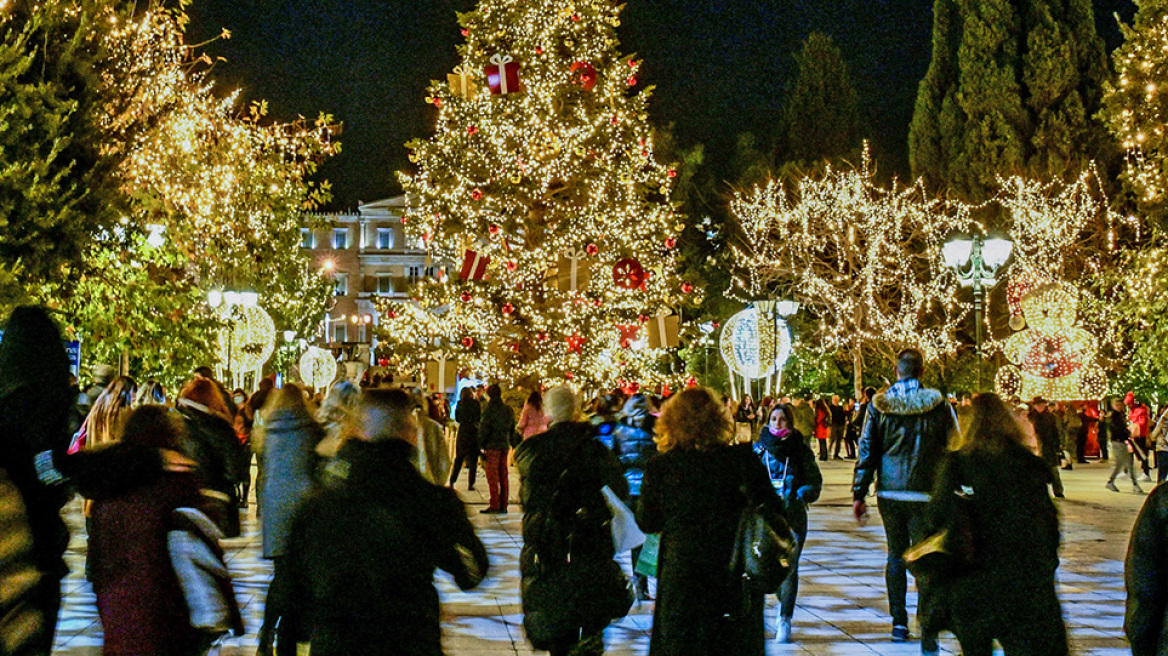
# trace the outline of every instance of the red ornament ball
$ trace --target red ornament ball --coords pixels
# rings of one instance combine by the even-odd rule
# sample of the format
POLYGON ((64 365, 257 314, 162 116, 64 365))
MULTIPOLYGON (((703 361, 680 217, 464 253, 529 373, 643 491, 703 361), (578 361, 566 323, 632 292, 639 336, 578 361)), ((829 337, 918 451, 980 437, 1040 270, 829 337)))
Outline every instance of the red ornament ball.
POLYGON ((542 47, 537 46, 535 49, 535 53, 538 55, 543 53, 543 51, 542 47))
POLYGON ((471 196, 473 200, 478 201, 483 197, 483 193, 481 189, 476 188, 471 192, 471 196))
POLYGON ((564 374, 565 379, 568 380, 573 380, 574 378, 574 373, 567 370, 564 374))
POLYGON ((681 291, 686 294, 690 294, 694 291, 694 287, 690 282, 686 282, 681 285, 681 291))
POLYGON ((594 243, 589 243, 585 248, 586 253, 590 256, 596 256, 599 250, 597 245, 594 243))
POLYGON ((499 225, 495 224, 490 224, 488 230, 490 235, 496 236, 500 233, 501 229, 499 225))
POLYGON ((460 298, 462 302, 470 302, 472 299, 472 295, 470 291, 464 291, 460 294, 460 298))
POLYGON ((538 341, 546 341, 549 339, 549 335, 546 331, 542 331, 537 333, 536 337, 538 341))
POLYGON ((591 63, 582 61, 577 61, 570 65, 569 69, 573 76, 574 82, 588 92, 593 89, 597 80, 597 71, 591 63))
POLYGON ((462 338, 461 343, 463 347, 468 349, 474 346, 474 340, 470 336, 466 336, 462 338))
POLYGON ((512 303, 505 303, 501 308, 501 312, 505 315, 511 315, 515 309, 512 303))
POLYGON ((615 126, 616 125, 618 125, 619 121, 619 120, 617 116, 613 116, 611 119, 611 124, 615 126))
POLYGON ((461 31, 462 36, 465 37, 469 36, 469 30, 464 28, 461 31))
POLYGON ((505 268, 509 271, 515 271, 517 268, 517 263, 513 261, 507 261, 505 264, 505 268))
POLYGON ((467 132, 469 135, 473 135, 477 133, 478 129, 476 125, 471 125, 467 127, 467 132))
POLYGON ((632 87, 636 85, 637 83, 637 77, 632 75, 628 77, 626 81, 628 86, 632 87))
POLYGON ((695 377, 690 376, 686 379, 685 384, 687 388, 693 388, 698 386, 698 383, 695 377))
POLYGON ((516 343, 512 343, 509 345, 509 349, 513 352, 518 353, 520 349, 520 345, 516 343))
POLYGON ((389 360, 386 358, 379 358, 378 361, 378 366, 385 367, 389 366, 389 360))
POLYGON ((647 323, 649 319, 648 315, 643 314, 639 314, 638 317, 638 321, 643 324, 647 323))
POLYGON ((635 60, 631 59, 629 60, 628 61, 628 66, 631 68, 635 68, 637 67, 637 63, 635 60))
POLYGON ((613 269, 613 276, 614 284, 619 288, 629 290, 635 289, 640 286, 647 280, 646 271, 640 262, 634 258, 626 258, 617 262, 613 269))
POLYGON ((677 170, 675 169, 669 169, 667 173, 668 177, 671 178, 676 178, 678 174, 677 170))
POLYGON ((676 239, 672 237, 668 237, 664 242, 665 247, 668 249, 672 249, 676 247, 676 239))
POLYGON ((581 18, 579 14, 573 14, 570 19, 574 22, 578 22, 582 19, 581 18))

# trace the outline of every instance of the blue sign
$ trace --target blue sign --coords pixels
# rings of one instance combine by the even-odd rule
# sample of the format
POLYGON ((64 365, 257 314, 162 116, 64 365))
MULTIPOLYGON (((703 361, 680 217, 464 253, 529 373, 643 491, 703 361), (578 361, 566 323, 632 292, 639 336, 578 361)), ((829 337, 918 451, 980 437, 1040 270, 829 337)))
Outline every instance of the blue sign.
POLYGON ((75 376, 79 376, 81 359, 81 346, 80 341, 65 341, 64 343, 69 361, 70 372, 75 376))

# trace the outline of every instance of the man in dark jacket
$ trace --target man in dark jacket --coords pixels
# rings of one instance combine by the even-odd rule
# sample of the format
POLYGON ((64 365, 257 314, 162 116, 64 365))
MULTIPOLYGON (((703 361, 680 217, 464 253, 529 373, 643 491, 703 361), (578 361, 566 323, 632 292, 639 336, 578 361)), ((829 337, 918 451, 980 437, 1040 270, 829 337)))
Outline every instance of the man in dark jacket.
POLYGON ((1040 449, 1040 455, 1044 462, 1052 468, 1052 487, 1055 498, 1064 498, 1064 491, 1059 472, 1059 455, 1061 448, 1060 431, 1057 418, 1054 413, 1049 410, 1047 401, 1040 396, 1033 399, 1028 417, 1036 436, 1040 449))
MULTIPOLYGON (((524 510, 523 529, 524 542, 520 556, 525 622, 539 621, 540 614, 548 611, 543 605, 571 604, 581 598, 596 603, 595 619, 584 626, 571 627, 549 644, 535 647, 550 650, 552 656, 572 654, 579 656, 603 653, 603 630, 613 617, 604 617, 603 608, 611 605, 603 597, 607 591, 623 591, 624 575, 613 560, 614 548, 607 507, 600 489, 607 484, 621 498, 626 497, 627 485, 619 460, 594 436, 594 428, 586 422, 578 422, 579 402, 574 392, 565 386, 548 390, 544 403, 550 426, 548 430, 524 441, 517 447, 515 455, 521 478, 521 498, 524 510), (564 590, 553 599, 537 598, 531 593, 539 578, 555 576, 570 563, 591 563, 597 573, 609 575, 592 581, 596 588, 585 592, 564 590), (614 579, 617 585, 604 585, 614 579)), ((587 610, 576 608, 577 613, 585 614, 587 610)))
POLYGON ((506 514, 509 497, 509 485, 507 459, 516 424, 514 411, 501 400, 501 387, 497 383, 490 385, 487 389, 488 402, 482 413, 478 433, 479 446, 482 453, 489 487, 490 499, 488 507, 480 512, 484 514, 506 514))
MULTIPOLYGON (((921 351, 909 348, 899 352, 897 364, 898 382, 872 399, 860 441, 853 488, 854 514, 861 524, 867 515, 866 496, 875 477, 880 511, 888 542, 886 580, 893 623, 893 641, 906 641, 909 636, 906 604, 907 576, 903 554, 911 544, 923 538, 923 510, 934 486, 936 473, 945 453, 950 435, 959 429, 951 406, 939 391, 922 387, 920 380, 925 366, 921 351)), ((926 627, 922 631, 922 653, 937 652, 936 631, 926 627)), ((920 589, 921 605, 926 605, 927 589, 920 589)))
POLYGON ((442 650, 438 594, 432 581, 436 567, 450 573, 463 591, 475 587, 485 576, 488 564, 485 548, 475 534, 464 507, 453 491, 427 482, 413 465, 417 430, 410 396, 402 390, 371 389, 364 392, 357 412, 363 425, 358 439, 348 440, 338 453, 340 482, 305 501, 293 522, 289 553, 294 593, 310 607, 305 625, 311 627, 311 651, 316 656, 334 656, 351 654, 441 656, 442 650))

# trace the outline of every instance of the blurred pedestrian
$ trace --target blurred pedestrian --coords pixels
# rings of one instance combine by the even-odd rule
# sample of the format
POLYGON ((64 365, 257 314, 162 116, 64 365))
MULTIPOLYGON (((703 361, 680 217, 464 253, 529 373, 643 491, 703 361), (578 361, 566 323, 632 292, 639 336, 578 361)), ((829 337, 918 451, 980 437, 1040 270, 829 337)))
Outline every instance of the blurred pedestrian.
POLYGON ((833 460, 842 460, 840 453, 841 446, 844 440, 847 422, 847 412, 841 404, 841 400, 839 395, 833 395, 829 406, 830 416, 830 432, 829 445, 833 460))
POLYGON ((1032 399, 1031 408, 1027 416, 1038 443, 1040 456, 1047 465, 1051 467, 1051 479, 1053 495, 1057 498, 1064 498, 1064 491, 1059 472, 1059 456, 1061 452, 1061 445, 1060 432, 1057 418, 1053 412, 1049 411, 1048 402, 1043 398, 1039 396, 1032 399))
POLYGON ((657 596, 649 654, 676 656, 719 654, 761 656, 764 652, 763 593, 744 587, 742 579, 730 569, 741 511, 749 505, 762 505, 769 514, 782 515, 782 505, 768 478, 767 471, 749 445, 731 445, 733 421, 713 391, 693 387, 673 396, 665 405, 656 426, 658 446, 662 453, 647 463, 636 520, 644 532, 660 533, 657 596))
POLYGON ((202 485, 201 493, 203 498, 199 509, 213 520, 226 537, 238 537, 240 533, 240 510, 237 484, 243 482, 243 475, 239 470, 239 446, 232 423, 233 419, 227 401, 211 378, 197 376, 180 390, 176 406, 186 425, 186 436, 181 449, 183 454, 197 463, 202 485))
POLYGON ((455 418, 458 425, 458 430, 456 438, 456 450, 449 485, 453 488, 464 465, 466 466, 468 478, 467 491, 473 491, 476 480, 480 453, 478 443, 478 428, 481 417, 481 408, 479 402, 475 399, 472 387, 464 387, 460 393, 460 398, 455 410, 455 418))
POLYGON ((511 442, 511 437, 516 431, 514 411, 502 401, 502 392, 499 384, 493 383, 486 390, 488 401, 482 413, 478 433, 479 446, 483 455, 490 497, 488 508, 479 512, 483 514, 506 514, 509 501, 509 478, 507 460, 511 442))
POLYGON ((324 459, 331 459, 335 456, 340 447, 347 428, 352 422, 361 391, 349 381, 338 381, 333 384, 317 412, 317 420, 324 432, 324 437, 318 444, 316 448, 317 455, 324 459))
POLYGON ((1105 487, 1114 492, 1119 491, 1115 484, 1116 477, 1121 474, 1125 474, 1129 476, 1135 493, 1142 494, 1144 490, 1139 486, 1137 470, 1134 463, 1134 454, 1137 447, 1133 442, 1131 428, 1128 423, 1128 414, 1125 410, 1123 399, 1114 396, 1111 411, 1107 416, 1107 433, 1111 445, 1110 449, 1114 460, 1114 466, 1105 487))
POLYGON ((1059 564, 1060 533, 1058 515, 1046 488, 1055 470, 1048 461, 1035 456, 1024 445, 1025 434, 999 396, 987 393, 974 397, 969 427, 957 450, 946 454, 926 515, 926 532, 949 526, 956 516, 968 517, 966 528, 953 532, 952 540, 967 539, 977 565, 945 581, 932 582, 934 608, 923 602, 919 613, 943 613, 967 656, 991 656, 995 638, 1007 656, 1063 656, 1069 653, 1065 626, 1056 590, 1055 574, 1059 564))
POLYGON ((520 435, 523 440, 547 430, 549 423, 547 416, 543 413, 543 402, 541 393, 535 389, 527 398, 522 409, 517 426, 520 435))
POLYGON ((426 482, 411 461, 416 450, 415 402, 403 390, 369 389, 363 392, 357 410, 357 431, 342 446, 336 457, 346 475, 333 487, 323 489, 305 501, 296 513, 286 555, 292 579, 291 592, 301 606, 313 656, 443 654, 438 593, 434 586, 434 569, 450 572, 456 585, 465 591, 476 586, 487 575, 487 553, 466 516, 466 510, 454 492, 426 482))
POLYGON ((815 402, 814 412, 815 414, 815 421, 814 436, 818 443, 819 457, 819 461, 827 461, 829 457, 828 443, 832 433, 832 419, 831 410, 827 402, 822 397, 815 402))
POLYGON ((144 405, 151 405, 168 406, 169 402, 163 385, 158 381, 153 379, 149 379, 139 387, 133 403, 134 407, 138 407, 144 405))
POLYGON ((117 376, 96 399, 85 422, 82 434, 76 443, 82 448, 89 449, 105 446, 119 441, 126 420, 133 406, 137 390, 137 385, 134 379, 128 376, 117 376))
POLYGON ((432 484, 443 485, 447 482, 451 467, 450 453, 445 441, 443 426, 426 413, 426 397, 423 389, 415 387, 411 391, 411 397, 415 404, 415 422, 418 428, 418 433, 415 440, 418 448, 416 463, 424 478, 432 484))
POLYGON ((1126 608, 1124 628, 1133 656, 1161 656, 1168 652, 1168 587, 1163 583, 1168 577, 1168 486, 1158 484, 1145 501, 1132 530, 1125 561, 1126 608))
MULTIPOLYGON (((645 469, 648 463, 658 452, 654 434, 656 419, 652 414, 649 399, 644 395, 639 393, 632 396, 624 405, 612 439, 612 450, 620 462, 628 487, 628 505, 635 513, 639 504, 645 469)), ((634 572, 635 593, 639 601, 650 599, 647 577, 634 571, 642 550, 640 546, 632 550, 631 561, 634 572)))

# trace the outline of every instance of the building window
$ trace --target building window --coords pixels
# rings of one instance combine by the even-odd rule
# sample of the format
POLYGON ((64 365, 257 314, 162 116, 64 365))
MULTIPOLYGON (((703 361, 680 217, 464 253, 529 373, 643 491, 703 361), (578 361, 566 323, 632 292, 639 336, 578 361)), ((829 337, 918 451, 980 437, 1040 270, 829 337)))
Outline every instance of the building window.
POLYGON ((394 242, 392 228, 377 228, 377 239, 376 244, 378 249, 383 250, 389 250, 393 248, 394 242))
POLYGON ((343 250, 348 248, 347 243, 348 239, 348 229, 344 228, 339 228, 333 230, 333 248, 336 250, 343 250))
POLYGON ((410 280, 411 284, 416 284, 422 276, 422 267, 418 266, 409 266, 408 269, 408 276, 410 280))
POLYGON ((315 249, 315 238, 312 230, 308 228, 301 228, 301 247, 305 249, 315 249))
POLYGON ((334 292, 336 296, 348 296, 348 274, 342 273, 337 273, 334 278, 335 284, 334 292))
POLYGON ((342 322, 333 326, 333 341, 336 343, 342 343, 347 341, 347 326, 342 322))
POLYGON ((391 295, 394 293, 393 278, 388 275, 383 275, 377 277, 377 293, 384 295, 391 295))

